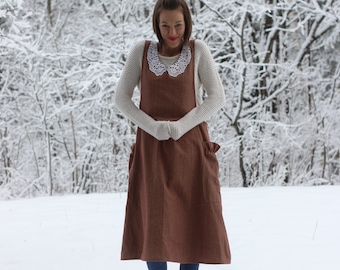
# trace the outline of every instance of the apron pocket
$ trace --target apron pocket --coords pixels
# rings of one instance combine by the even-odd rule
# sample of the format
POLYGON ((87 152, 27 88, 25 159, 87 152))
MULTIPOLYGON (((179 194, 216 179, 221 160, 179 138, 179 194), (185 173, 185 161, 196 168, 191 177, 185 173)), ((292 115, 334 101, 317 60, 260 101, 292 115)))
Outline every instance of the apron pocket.
POLYGON ((203 154, 202 178, 203 188, 204 200, 207 202, 221 202, 220 193, 219 170, 219 164, 215 153, 219 150, 220 146, 213 142, 203 142, 204 156, 203 154))
POLYGON ((129 173, 128 184, 128 201, 131 203, 128 203, 130 209, 131 208, 135 208, 133 207, 133 203, 135 200, 134 196, 135 189, 133 181, 134 177, 133 177, 135 169, 133 163, 135 159, 135 151, 136 145, 135 143, 131 145, 131 152, 129 158, 128 169, 129 173))

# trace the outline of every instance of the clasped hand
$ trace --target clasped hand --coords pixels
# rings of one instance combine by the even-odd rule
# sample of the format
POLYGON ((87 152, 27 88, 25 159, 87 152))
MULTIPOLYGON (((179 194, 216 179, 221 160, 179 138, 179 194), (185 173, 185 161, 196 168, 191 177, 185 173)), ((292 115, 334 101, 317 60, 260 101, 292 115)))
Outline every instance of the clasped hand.
POLYGON ((174 140, 178 140, 180 138, 184 135, 182 131, 183 129, 181 128, 180 121, 156 121, 156 131, 155 138, 160 141, 172 139, 174 140))

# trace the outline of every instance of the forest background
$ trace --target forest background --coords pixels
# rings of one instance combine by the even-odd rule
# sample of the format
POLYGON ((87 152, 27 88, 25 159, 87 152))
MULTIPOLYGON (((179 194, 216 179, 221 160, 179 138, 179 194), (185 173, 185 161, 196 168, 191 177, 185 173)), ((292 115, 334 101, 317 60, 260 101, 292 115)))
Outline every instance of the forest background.
MULTIPOLYGON (((154 0, 0 0, 0 199, 8 199, 59 194, 105 192, 125 192, 128 184, 127 171, 130 147, 134 140, 136 127, 113 106, 114 92, 130 48, 135 42, 145 39, 155 39, 151 23, 154 0)), ((311 185, 340 184, 340 0, 259 0, 237 1, 189 0, 194 24, 192 38, 204 40, 210 47, 223 83, 226 96, 226 106, 208 122, 211 139, 222 146, 217 154, 220 164, 220 182, 225 186, 311 185)), ((138 92, 133 99, 138 103, 138 92)))

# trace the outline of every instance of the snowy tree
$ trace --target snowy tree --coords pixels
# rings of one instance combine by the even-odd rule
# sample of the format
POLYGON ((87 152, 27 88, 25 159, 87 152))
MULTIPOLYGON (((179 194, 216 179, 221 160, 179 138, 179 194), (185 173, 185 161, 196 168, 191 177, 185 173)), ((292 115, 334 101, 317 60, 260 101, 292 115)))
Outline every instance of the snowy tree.
MULTIPOLYGON (((129 50, 136 41, 155 38, 151 25, 154 0, 129 1, 115 0, 75 0, 71 1, 51 0, 10 0, 0 4, 0 198, 24 197, 52 194, 126 191, 127 185, 127 164, 136 129, 134 125, 113 106, 113 95, 129 50)), ((339 137, 339 87, 340 63, 339 58, 340 6, 337 0, 307 1, 279 0, 225 1, 189 0, 194 22, 193 38, 202 39, 208 44, 216 61, 225 89, 227 100, 226 107, 209 121, 211 135, 222 147, 218 153, 222 184, 234 186, 320 184, 334 184, 340 182, 339 137)), ((133 100, 138 104, 138 92, 133 100)))
MULTIPOLYGON (((238 143, 238 164, 241 173, 243 186, 275 184, 295 184, 309 181, 309 179, 323 179, 329 183, 334 183, 332 176, 338 178, 338 174, 325 176, 324 171, 327 166, 339 167, 338 161, 330 163, 327 156, 324 140, 319 138, 319 134, 324 132, 322 125, 313 123, 318 117, 311 110, 311 99, 317 102, 312 106, 323 112, 329 111, 312 97, 311 89, 317 87, 323 94, 331 87, 334 94, 339 87, 336 81, 339 75, 336 70, 339 63, 333 63, 339 51, 335 49, 339 43, 339 4, 334 1, 249 1, 240 2, 233 1, 214 3, 206 1, 200 1, 208 12, 215 15, 216 20, 204 35, 216 50, 216 58, 219 62, 225 83, 228 102, 224 113, 235 132, 238 143), (309 142, 312 137, 319 145, 309 142), (319 166, 312 169, 316 159, 319 166), (310 130, 310 137, 304 132, 310 130)), ((224 155, 227 164, 234 167, 236 162, 224 155)), ((329 119, 332 126, 336 125, 336 119, 329 119)), ((232 142, 231 147, 233 152, 235 146, 232 142)))

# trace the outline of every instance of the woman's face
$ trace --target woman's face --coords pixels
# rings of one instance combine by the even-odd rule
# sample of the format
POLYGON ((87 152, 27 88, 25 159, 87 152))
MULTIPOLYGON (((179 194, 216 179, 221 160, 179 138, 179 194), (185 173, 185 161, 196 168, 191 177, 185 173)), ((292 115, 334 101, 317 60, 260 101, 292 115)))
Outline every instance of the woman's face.
POLYGON ((161 10, 159 20, 159 27, 161 35, 164 41, 164 52, 173 52, 170 54, 180 53, 181 49, 182 41, 185 31, 185 24, 183 12, 181 8, 178 8, 174 10, 167 10, 165 9, 161 10))

